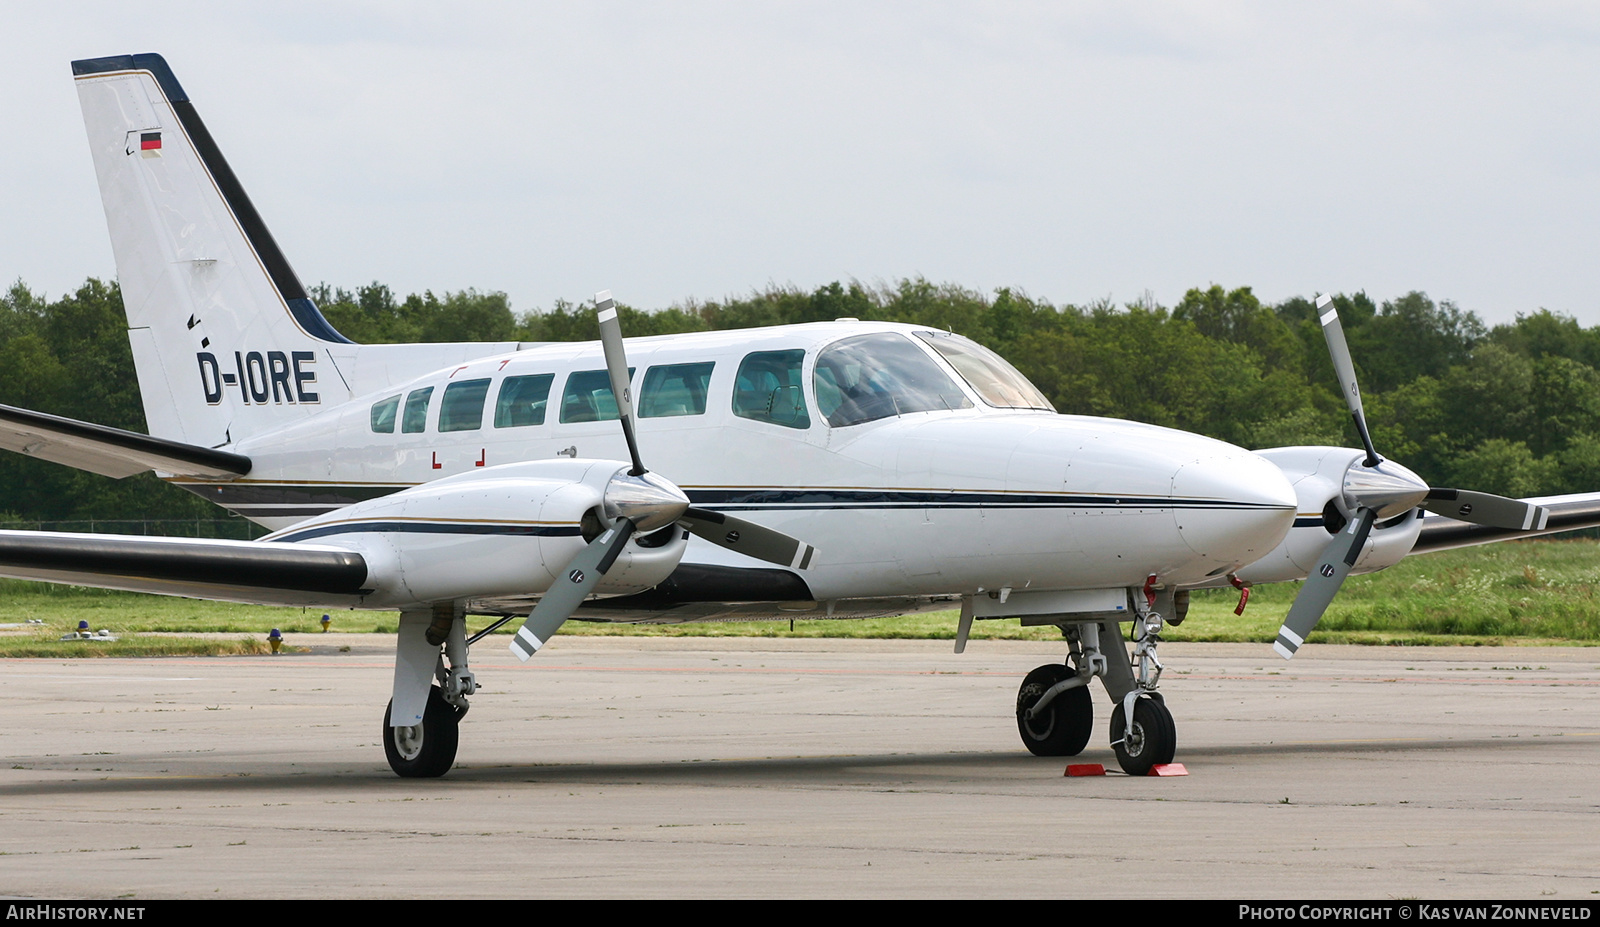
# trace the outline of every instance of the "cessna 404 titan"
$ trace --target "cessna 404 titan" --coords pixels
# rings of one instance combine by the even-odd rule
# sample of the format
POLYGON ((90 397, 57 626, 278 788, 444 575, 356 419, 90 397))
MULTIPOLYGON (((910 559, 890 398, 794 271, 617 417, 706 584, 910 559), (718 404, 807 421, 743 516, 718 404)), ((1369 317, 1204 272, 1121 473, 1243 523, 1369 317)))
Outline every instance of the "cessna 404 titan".
POLYGON ((1138 775, 1174 758, 1175 724, 1158 691, 1160 633, 1183 618, 1192 588, 1305 579, 1275 646, 1287 658, 1303 643, 1348 574, 1386 568, 1411 553, 1600 524, 1600 494, 1527 501, 1430 486, 1373 449, 1337 314, 1319 298, 1330 350, 1364 448, 1294 447, 1253 452, 1193 434, 1132 422, 1064 415, 1004 359, 963 337, 911 325, 848 321, 623 341, 610 295, 598 294, 599 343, 355 345, 332 328, 313 304, 163 58, 149 53, 72 63, 117 265, 149 435, 0 406, 0 446, 117 478, 147 470, 274 531, 254 542, 0 531, 0 575, 231 601, 400 611, 393 691, 382 741, 399 776, 440 776, 452 766, 474 681, 468 647, 505 621, 523 619, 510 647, 526 661, 571 617, 628 622, 881 616, 960 606, 958 652, 974 619, 1010 618, 1063 631, 1067 659, 1029 672, 1018 693, 1015 718, 1025 747, 1039 756, 1074 756, 1089 743, 1094 716, 1088 685, 1098 679, 1114 702, 1109 739, 1124 770, 1138 775), (466 615, 499 619, 469 638, 466 615))

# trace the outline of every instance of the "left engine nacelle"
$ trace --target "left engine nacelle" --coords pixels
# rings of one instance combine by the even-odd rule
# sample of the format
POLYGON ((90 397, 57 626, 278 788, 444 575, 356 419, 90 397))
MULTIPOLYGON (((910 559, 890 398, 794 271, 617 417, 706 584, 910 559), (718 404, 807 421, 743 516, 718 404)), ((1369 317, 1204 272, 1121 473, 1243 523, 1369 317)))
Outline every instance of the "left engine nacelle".
MULTIPOLYGON (((469 598, 537 594, 548 590, 563 567, 609 523, 606 488, 627 465, 615 461, 560 459, 507 464, 445 478, 310 519, 264 540, 343 547, 361 553, 368 565, 366 606, 402 607, 469 598)), ((645 591, 665 580, 676 568, 687 547, 687 532, 672 524, 631 541, 595 589, 597 595, 624 595, 645 591)))
MULTIPOLYGON (((1364 460, 1366 452, 1347 448, 1304 446, 1262 450, 1255 453, 1279 466, 1294 487, 1298 502, 1295 523, 1284 540, 1268 555, 1236 571, 1236 576, 1248 583, 1264 583, 1303 579, 1313 570, 1330 540, 1351 518, 1354 510, 1346 496, 1345 484, 1352 467, 1364 460)), ((1395 565, 1409 553, 1421 531, 1420 509, 1410 509, 1376 523, 1351 572, 1357 573, 1372 572, 1395 565)))

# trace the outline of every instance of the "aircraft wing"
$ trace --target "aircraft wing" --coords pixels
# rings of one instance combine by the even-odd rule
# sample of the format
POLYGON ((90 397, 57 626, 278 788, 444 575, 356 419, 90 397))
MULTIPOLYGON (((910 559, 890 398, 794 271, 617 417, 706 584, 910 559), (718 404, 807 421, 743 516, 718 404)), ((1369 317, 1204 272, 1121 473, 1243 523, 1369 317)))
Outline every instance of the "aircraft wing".
POLYGON ((246 474, 251 468, 251 460, 245 456, 48 414, 0 404, 0 447, 117 479, 152 470, 186 476, 227 479, 246 474))
POLYGON ((1521 500, 1544 506, 1550 511, 1546 526, 1543 530, 1523 531, 1471 524, 1431 513, 1425 516, 1420 535, 1410 553, 1422 553, 1452 549, 1514 539, 1535 537, 1580 529, 1600 527, 1600 493, 1582 493, 1521 500))
POLYGON ((0 576, 30 580, 260 604, 291 605, 325 605, 354 604, 367 593, 368 565, 359 553, 330 547, 242 541, 0 530, 0 576))

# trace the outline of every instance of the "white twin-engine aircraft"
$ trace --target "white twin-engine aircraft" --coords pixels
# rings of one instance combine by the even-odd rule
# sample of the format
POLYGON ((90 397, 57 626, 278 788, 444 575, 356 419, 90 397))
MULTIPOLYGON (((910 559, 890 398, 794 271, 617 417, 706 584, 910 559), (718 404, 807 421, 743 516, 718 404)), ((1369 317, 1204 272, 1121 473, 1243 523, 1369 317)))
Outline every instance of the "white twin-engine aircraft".
POLYGON ((148 470, 275 531, 254 542, 0 531, 0 575, 238 602, 400 610, 397 660, 383 743, 399 776, 439 776, 451 768, 474 679, 468 647, 504 621, 525 618, 510 647, 526 660, 569 618, 631 622, 881 616, 960 606, 958 653, 974 620, 1008 618, 1062 629, 1068 658, 1027 674, 1015 710, 1022 742, 1039 756, 1074 756, 1088 744, 1094 715, 1087 685, 1098 678, 1114 702, 1109 738, 1123 769, 1137 775, 1174 759, 1175 725, 1158 691, 1160 631, 1183 620, 1192 588, 1306 579, 1275 645, 1286 658, 1299 648, 1348 573, 1383 569, 1411 553, 1600 524, 1600 493, 1527 502, 1430 486, 1373 450, 1338 318, 1322 297, 1322 322, 1364 449, 1299 447, 1250 452, 1206 437, 1125 421, 1062 415, 1003 358, 963 337, 918 326, 852 321, 638 339, 624 343, 609 294, 598 294, 599 343, 355 345, 335 331, 312 303, 165 61, 150 53, 73 62, 122 289, 149 436, 0 406, 0 446, 117 478, 148 470), (469 638, 465 615, 500 618, 469 638))

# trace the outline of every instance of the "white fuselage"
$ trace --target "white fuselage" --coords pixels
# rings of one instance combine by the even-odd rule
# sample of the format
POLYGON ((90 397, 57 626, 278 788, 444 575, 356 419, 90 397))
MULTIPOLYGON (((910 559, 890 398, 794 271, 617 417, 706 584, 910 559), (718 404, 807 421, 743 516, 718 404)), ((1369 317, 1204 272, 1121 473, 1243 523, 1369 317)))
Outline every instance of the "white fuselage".
MULTIPOLYGON (((664 365, 713 363, 703 413, 638 417, 638 439, 649 468, 675 482, 699 506, 738 515, 814 543, 821 552, 805 578, 816 599, 1137 586, 1153 573, 1164 583, 1196 584, 1263 557, 1284 539, 1294 519, 1297 499, 1280 469, 1253 453, 1209 438, 1140 423, 991 407, 932 351, 926 351, 968 393, 971 408, 894 415, 847 427, 830 427, 818 409, 812 373, 818 350, 851 334, 915 331, 914 326, 843 322, 629 340, 635 400, 648 370, 664 365), (735 373, 751 352, 805 351, 802 382, 808 425, 793 427, 734 414, 735 373)), ((542 345, 430 372, 236 445, 256 463, 248 477, 228 483, 187 483, 189 488, 273 529, 332 519, 342 506, 444 478, 477 473, 488 479, 501 465, 571 457, 628 460, 617 421, 561 422, 561 397, 569 375, 604 368, 598 343, 542 345), (495 397, 504 378, 551 374, 547 413, 540 424, 495 427, 495 397), (490 379, 480 428, 439 431, 441 397, 451 383, 490 379), (432 386, 426 426, 413 433, 374 431, 373 405, 432 386)), ((685 563, 766 566, 697 540, 691 540, 685 563)), ((492 518, 507 512, 457 512, 457 517, 492 518)), ((323 533, 315 543, 339 543, 323 533)))

